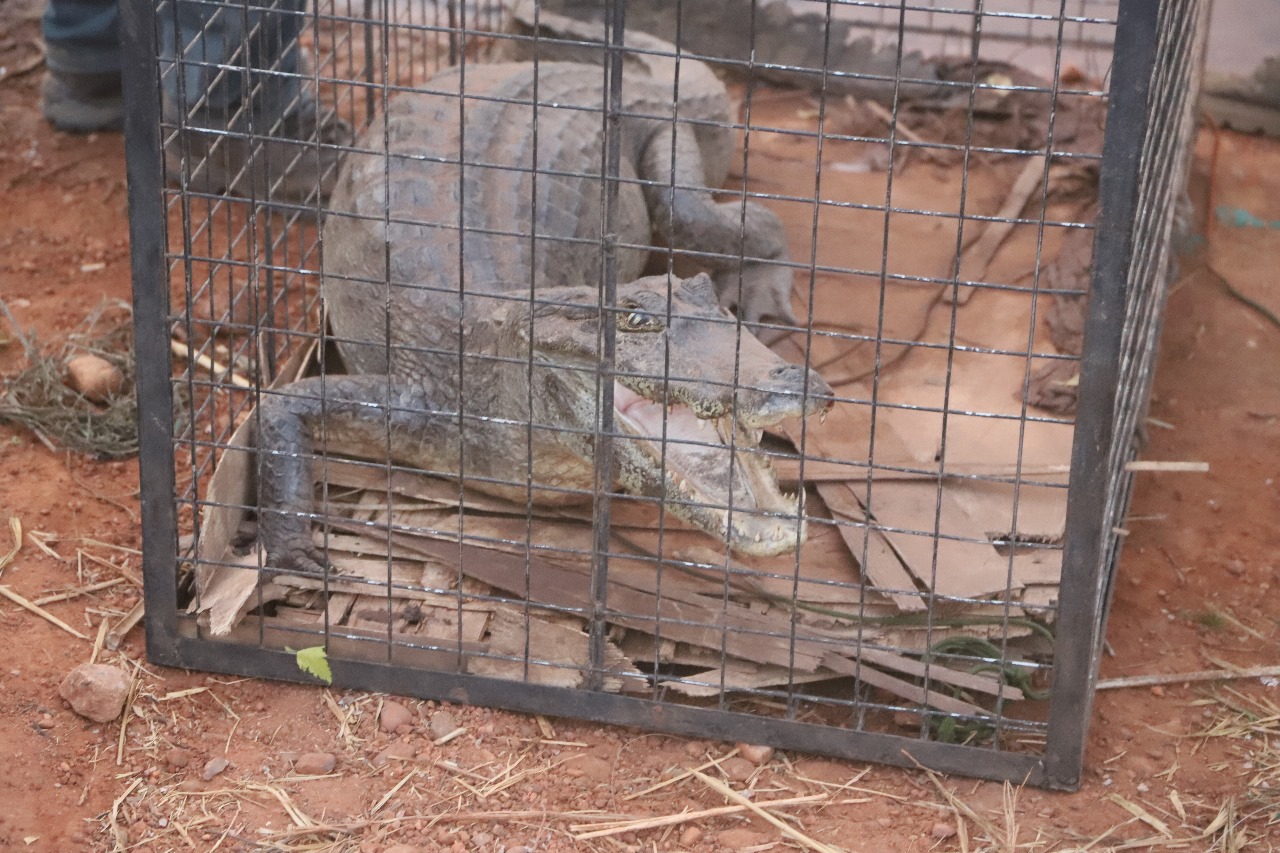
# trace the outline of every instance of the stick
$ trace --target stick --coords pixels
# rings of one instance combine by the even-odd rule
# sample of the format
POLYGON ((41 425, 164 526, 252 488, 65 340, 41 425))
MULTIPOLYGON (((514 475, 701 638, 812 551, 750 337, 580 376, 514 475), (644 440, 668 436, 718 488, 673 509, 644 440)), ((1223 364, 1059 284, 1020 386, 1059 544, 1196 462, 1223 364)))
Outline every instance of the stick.
POLYGON ((0 594, 14 603, 78 638, 88 642, 90 638, 76 630, 55 616, 34 604, 19 594, 13 591, 6 585, 0 585, 0 594))
POLYGON ((114 651, 119 647, 130 630, 137 625, 144 615, 144 600, 140 598, 130 611, 120 621, 112 631, 108 634, 106 642, 109 649, 114 651))
POLYGON ((38 606, 70 599, 111 587, 125 582, 127 578, 121 577, 77 588, 65 592, 44 596, 31 602, 38 606))
POLYGON ((877 102, 869 99, 859 102, 861 106, 891 128, 896 128, 896 135, 900 136, 913 143, 924 144, 925 140, 918 134, 913 131, 902 122, 900 118, 895 121, 894 115, 877 102))
POLYGON ((1210 471, 1209 462, 1180 461, 1134 460, 1127 463, 1125 467, 1126 472, 1186 472, 1205 473, 1210 471))
POLYGON ((100 621, 89 662, 91 664, 96 663, 99 656, 103 648, 108 627, 108 618, 104 616, 100 621))
POLYGON ((1272 665, 1236 670, 1212 670, 1178 674, 1155 674, 1102 680, 1097 683, 1095 689, 1101 690, 1195 682, 1236 680, 1254 678, 1280 677, 1280 666, 1272 665))
MULTIPOLYGON (((1044 169, 1044 160, 1038 156, 1029 157, 994 220, 989 222, 976 240, 963 251, 958 277, 963 281, 982 281, 995 254, 1012 231, 1015 224, 1011 220, 1019 216, 1033 193, 1041 185, 1044 169)), ((963 287, 955 290, 949 288, 944 291, 943 299, 948 302, 953 300, 958 304, 966 304, 975 288, 963 287)))
POLYGON ((171 350, 174 355, 192 362, 211 371, 217 377, 229 379, 232 384, 244 388, 254 388, 253 383, 237 374, 229 367, 225 366, 203 354, 196 353, 186 344, 175 339, 171 339, 171 350))
POLYGON ((377 813, 409 780, 420 773, 420 769, 416 768, 412 770, 390 789, 383 796, 373 807, 369 812, 370 816, 377 813))
POLYGON ((22 546, 22 527, 20 519, 16 516, 9 517, 9 527, 14 540, 14 544, 11 550, 2 556, 0 556, 0 573, 13 560, 20 551, 22 546))
MULTIPOLYGON (((748 809, 743 805, 731 805, 690 812, 684 812, 649 818, 640 818, 619 822, 615 825, 580 833, 574 836, 575 840, 582 840, 655 828, 702 820, 706 818, 739 813, 748 809)), ((761 809, 765 808, 824 802, 830 798, 825 794, 813 794, 762 802, 757 804, 761 809)), ((572 825, 569 830, 577 832, 588 825, 572 825)))
POLYGON ((783 834, 817 853, 841 853, 838 849, 820 842, 793 828, 724 783, 698 771, 693 771, 693 775, 709 787, 738 804, 743 806, 780 829, 783 834))

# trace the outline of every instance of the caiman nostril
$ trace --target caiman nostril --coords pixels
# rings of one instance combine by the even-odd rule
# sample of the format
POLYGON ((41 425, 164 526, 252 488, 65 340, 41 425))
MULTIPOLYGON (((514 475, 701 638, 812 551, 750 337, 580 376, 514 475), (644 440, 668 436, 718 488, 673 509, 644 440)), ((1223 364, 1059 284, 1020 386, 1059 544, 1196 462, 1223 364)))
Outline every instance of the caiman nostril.
POLYGON ((770 373, 770 378, 782 380, 782 379, 791 380, 798 382, 802 379, 804 368, 800 365, 787 364, 774 368, 770 373))

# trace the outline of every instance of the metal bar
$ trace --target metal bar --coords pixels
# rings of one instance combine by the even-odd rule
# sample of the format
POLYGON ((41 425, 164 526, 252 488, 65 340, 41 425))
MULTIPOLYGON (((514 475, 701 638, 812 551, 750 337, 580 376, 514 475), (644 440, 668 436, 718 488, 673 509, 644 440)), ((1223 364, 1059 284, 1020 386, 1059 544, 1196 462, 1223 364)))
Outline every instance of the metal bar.
POLYGON ((1106 512, 1111 489, 1109 461, 1115 441, 1115 420, 1125 308, 1132 283, 1130 279, 1139 190, 1139 175, 1147 127, 1150 90, 1157 39, 1158 0, 1120 0, 1099 194, 1099 211, 1094 245, 1090 298, 1080 370, 1078 414, 1073 442, 1071 485, 1068 494, 1057 639, 1054 660, 1054 684, 1045 757, 1046 782, 1052 786, 1074 789, 1079 785, 1092 700, 1090 687, 1097 644, 1107 557, 1113 536, 1106 512))
MULTIPOLYGON (((329 657, 334 683, 349 688, 532 713, 554 713, 588 721, 640 728, 700 738, 758 743, 778 748, 912 768, 923 766, 942 772, 1001 781, 1053 787, 1038 756, 1024 753, 979 751, 971 747, 884 734, 839 729, 831 726, 768 718, 753 714, 665 703, 616 694, 522 683, 514 690, 512 681, 451 672, 433 672, 428 679, 407 666, 329 657)), ((176 666, 269 679, 317 684, 298 668, 295 653, 216 643, 181 637, 176 666)))
POLYGON ((121 3, 122 74, 130 108, 125 112, 126 154, 136 358, 139 368, 136 379, 139 419, 141 525, 144 545, 143 567, 148 613, 146 632, 148 656, 154 661, 168 664, 176 659, 177 621, 177 521, 174 500, 176 477, 171 439, 173 428, 172 360, 167 319, 169 299, 165 257, 167 245, 166 215, 163 195, 164 163, 160 134, 160 82, 157 58, 157 10, 151 0, 127 0, 121 3))
POLYGON ((613 437, 616 428, 613 415, 613 394, 616 321, 618 190, 621 156, 621 118, 626 0, 611 0, 609 8, 605 72, 604 147, 602 169, 602 206, 604 213, 601 225, 602 279, 600 283, 600 353, 597 376, 599 408, 594 451, 595 472, 594 541, 592 580, 592 611, 589 617, 590 646, 587 687, 595 691, 602 689, 605 664, 607 585, 611 528, 610 514, 613 483, 613 437))

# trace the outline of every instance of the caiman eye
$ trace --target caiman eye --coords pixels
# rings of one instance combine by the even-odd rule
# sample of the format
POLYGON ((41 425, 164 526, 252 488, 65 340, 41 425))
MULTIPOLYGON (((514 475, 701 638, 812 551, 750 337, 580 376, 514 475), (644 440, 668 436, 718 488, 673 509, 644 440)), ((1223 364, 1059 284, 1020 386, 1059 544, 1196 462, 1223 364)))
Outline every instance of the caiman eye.
POLYGON ((620 331, 643 332, 660 331, 663 327, 662 320, 655 315, 639 310, 633 310, 619 316, 618 327, 620 331))

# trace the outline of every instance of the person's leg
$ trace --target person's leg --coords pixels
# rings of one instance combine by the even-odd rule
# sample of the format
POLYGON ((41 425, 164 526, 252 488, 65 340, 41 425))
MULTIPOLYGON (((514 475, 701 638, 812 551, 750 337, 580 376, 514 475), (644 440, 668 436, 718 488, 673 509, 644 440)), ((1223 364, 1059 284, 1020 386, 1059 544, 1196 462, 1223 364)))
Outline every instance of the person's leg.
POLYGON ((192 125, 227 129, 261 119, 282 117, 300 98, 298 37, 306 20, 304 0, 177 0, 160 11, 162 79, 166 120, 175 121, 182 115, 192 125))
POLYGON ((319 108, 297 38, 308 21, 305 0, 251 0, 241 3, 212 0, 180 0, 161 11, 161 69, 164 119, 183 129, 177 140, 166 148, 166 165, 171 178, 197 191, 264 195, 269 191, 276 198, 304 199, 318 188, 323 198, 332 184, 339 151, 322 145, 344 146, 352 141, 350 126, 319 108))
POLYGON ((76 132, 120 129, 123 121, 123 108, 119 35, 119 10, 117 0, 48 0, 42 21, 47 53, 47 72, 42 84, 41 105, 47 120, 59 129, 76 132))

